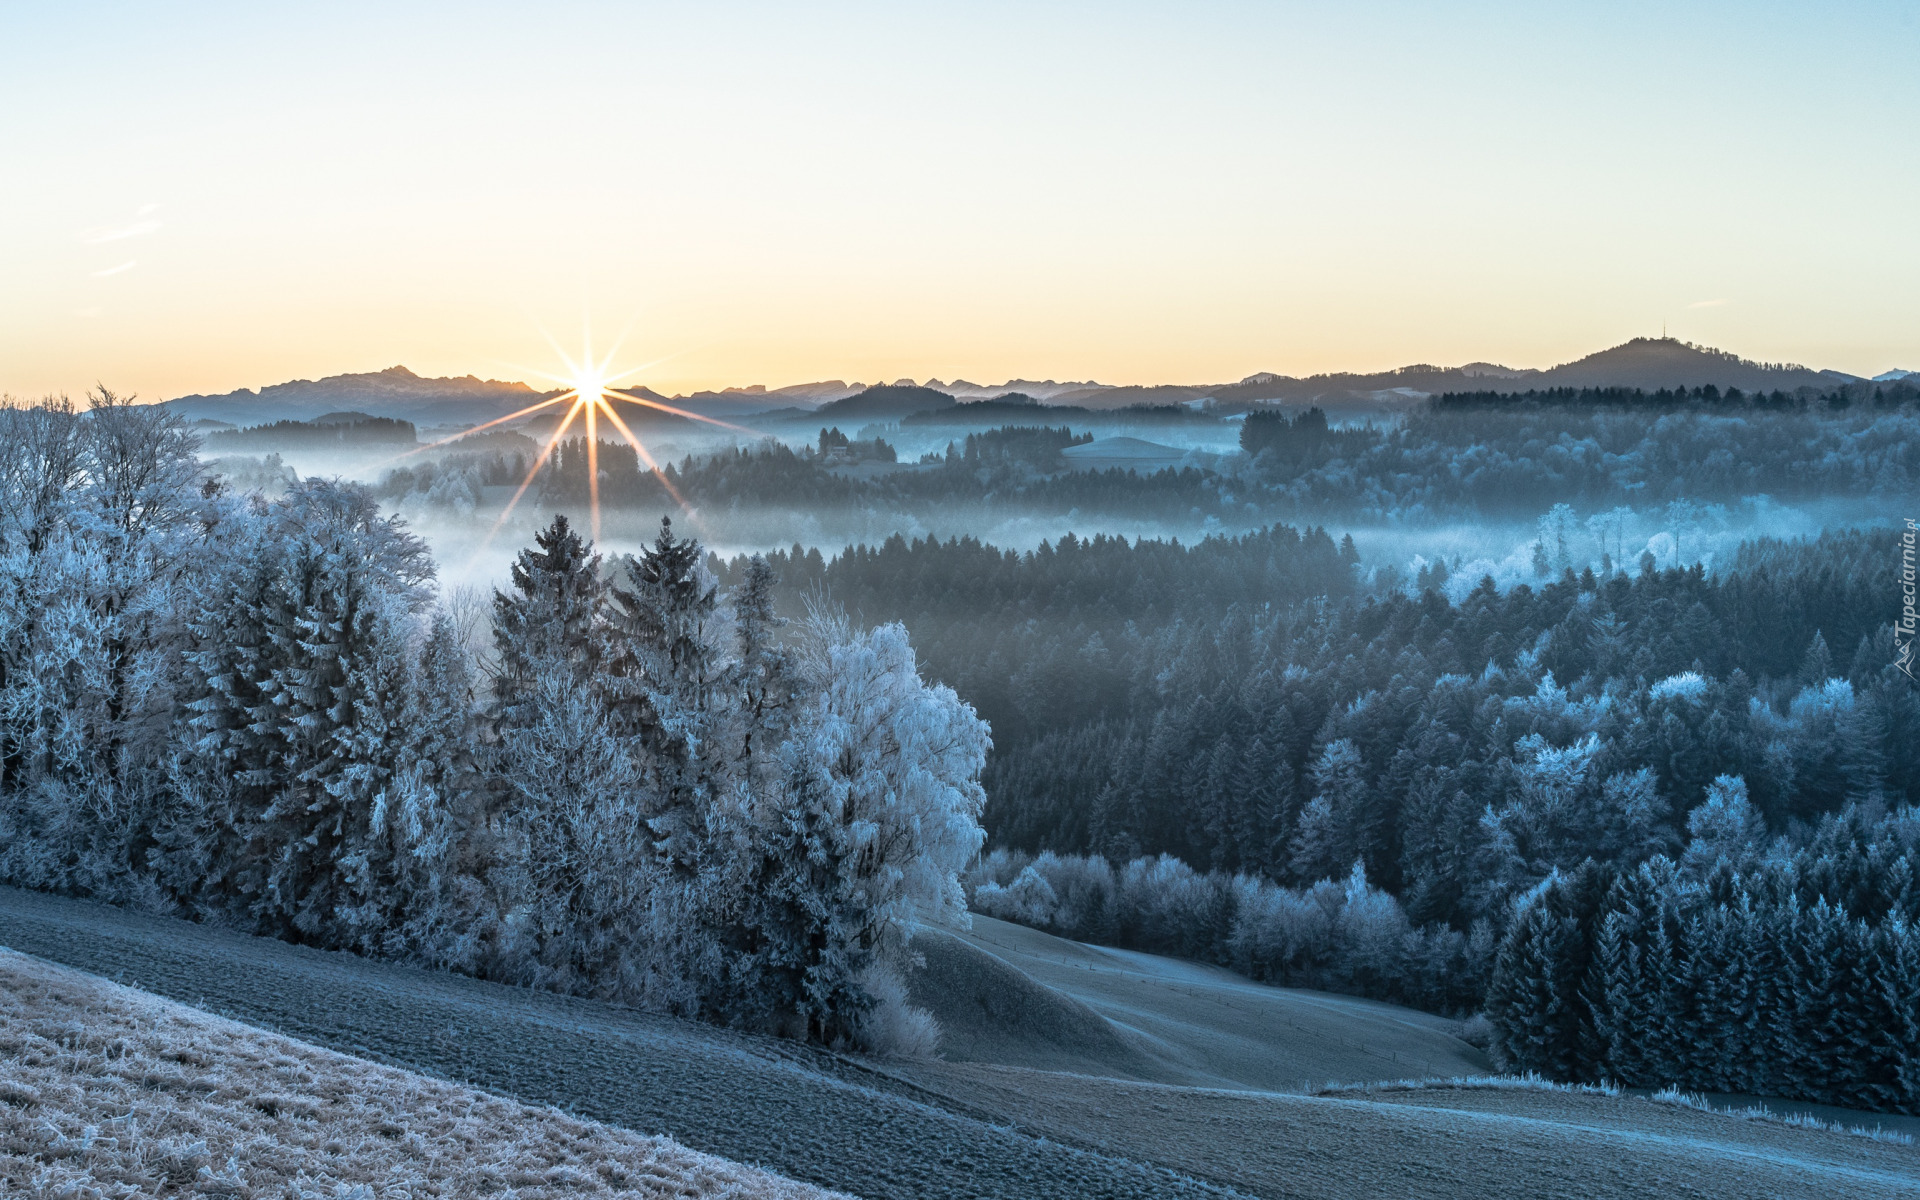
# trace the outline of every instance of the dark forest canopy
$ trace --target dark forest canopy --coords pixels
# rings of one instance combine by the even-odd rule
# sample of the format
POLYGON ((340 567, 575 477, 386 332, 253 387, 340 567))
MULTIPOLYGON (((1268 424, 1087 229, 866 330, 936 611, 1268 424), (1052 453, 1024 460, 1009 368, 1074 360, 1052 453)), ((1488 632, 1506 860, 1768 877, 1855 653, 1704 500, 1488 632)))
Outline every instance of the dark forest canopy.
POLYGON ((341 413, 311 421, 283 420, 241 429, 214 431, 205 436, 205 446, 210 453, 231 453, 268 449, 312 449, 377 445, 414 445, 417 440, 416 427, 408 421, 357 413, 341 413))
POLYGON ((1643 849, 1673 844, 1715 775, 1743 775, 1769 828, 1781 833, 1867 795, 1900 796, 1920 787, 1920 711, 1893 678, 1885 570, 1896 540, 1890 531, 1751 543, 1728 569, 1575 575, 1503 592, 1486 582, 1456 604, 1438 592, 1359 595, 1353 555, 1322 532, 1282 529, 1195 544, 1076 537, 1020 555, 970 541, 893 541, 827 558, 801 549, 769 557, 793 594, 824 593, 865 620, 903 620, 932 673, 970 699, 995 728, 986 825, 995 843, 1035 851, 1172 854, 1195 865, 1306 883, 1362 858, 1371 878, 1407 895, 1417 917, 1467 925, 1543 875, 1623 839, 1643 849), (1496 870, 1501 833, 1480 820, 1517 802, 1535 774, 1576 760, 1596 826, 1521 837, 1496 870), (1604 817, 1630 792, 1645 799, 1641 827, 1609 831, 1604 817))
POLYGON ((1487 580, 1456 602, 1434 588, 1371 595, 1357 583, 1354 556, 1322 533, 1276 529, 1196 544, 1073 538, 1020 555, 969 541, 894 541, 828 558, 799 548, 772 560, 809 593, 911 628, 931 674, 954 685, 994 726, 985 821, 993 850, 968 880, 976 909, 1072 937, 1217 962, 1256 977, 1464 1012, 1486 1004, 1500 1062, 1560 1079, 1742 1090, 1892 1111, 1920 1111, 1920 1076, 1912 1071, 1920 997, 1920 809, 1920 699, 1895 662, 1888 570, 1901 545, 1891 529, 1747 543, 1724 569, 1581 573, 1502 591, 1487 580))
POLYGON ((1438 393, 1427 402, 1433 410, 1514 410, 1528 408, 1603 408, 1666 412, 1685 409, 1776 411, 1845 410, 1855 406, 1880 410, 1911 407, 1920 402, 1920 388, 1905 380, 1886 383, 1866 382, 1823 389, 1804 388, 1743 391, 1737 387, 1720 388, 1712 383, 1689 388, 1562 387, 1516 391, 1471 391, 1438 393))

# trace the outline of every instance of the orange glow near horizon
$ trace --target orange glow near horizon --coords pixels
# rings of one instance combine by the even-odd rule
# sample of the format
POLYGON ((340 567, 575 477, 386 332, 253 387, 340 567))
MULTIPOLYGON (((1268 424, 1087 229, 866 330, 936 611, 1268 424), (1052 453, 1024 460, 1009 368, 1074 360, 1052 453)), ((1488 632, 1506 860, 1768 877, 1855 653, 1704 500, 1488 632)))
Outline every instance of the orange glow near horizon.
POLYGON ((645 380, 661 396, 737 386, 941 378, 1220 385, 1254 373, 1377 372, 1414 363, 1548 368, 1659 330, 1752 359, 1871 374, 1920 367, 1920 234, 1912 215, 1920 158, 1902 152, 1920 119, 1920 26, 1911 1, 1749 6, 1682 5, 1624 13, 1605 5, 1065 5, 799 6, 563 4, 535 6, 249 6, 243 18, 149 6, 13 5, 0 26, 0 142, 13 186, 0 198, 0 394, 26 399, 105 386, 156 401, 406 365, 423 376, 538 377, 499 363, 547 359, 527 314, 618 313, 678 356, 645 380))

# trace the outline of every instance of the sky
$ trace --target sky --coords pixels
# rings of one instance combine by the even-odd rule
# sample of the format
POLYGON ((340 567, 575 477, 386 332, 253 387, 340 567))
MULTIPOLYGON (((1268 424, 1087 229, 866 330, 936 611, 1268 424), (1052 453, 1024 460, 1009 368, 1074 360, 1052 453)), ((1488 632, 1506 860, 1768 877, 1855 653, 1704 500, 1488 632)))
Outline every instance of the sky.
POLYGON ((155 399, 405 364, 416 372, 536 380, 587 339, 661 390, 829 379, 1095 379, 1105 382, 1221 382, 1261 371, 1374 370, 1417 362, 1546 366, 1660 330, 1749 357, 1871 374, 1920 364, 1920 4, 1904 3, 1698 4, 1064 4, 265 4, 0 4, 0 391, 21 399, 101 385, 155 399))

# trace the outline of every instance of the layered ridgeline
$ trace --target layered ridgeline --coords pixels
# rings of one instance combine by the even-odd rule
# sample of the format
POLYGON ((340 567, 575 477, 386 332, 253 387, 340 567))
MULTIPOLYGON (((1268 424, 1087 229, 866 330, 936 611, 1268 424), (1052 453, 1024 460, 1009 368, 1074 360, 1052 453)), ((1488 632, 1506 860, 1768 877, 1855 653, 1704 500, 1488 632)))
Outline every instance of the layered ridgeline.
MULTIPOLYGON (((671 397, 672 402, 711 417, 779 419, 819 414, 835 421, 889 419, 961 404, 1036 405, 1092 411, 1209 405, 1232 411, 1264 403, 1400 402, 1437 394, 1479 391, 1504 393, 1587 388, 1641 389, 1702 388, 1796 394, 1869 381, 1842 372, 1758 361, 1665 337, 1639 338, 1545 370, 1478 362, 1456 367, 1416 364, 1380 372, 1340 372, 1301 377, 1263 371, 1231 383, 1109 386, 1092 381, 1010 380, 996 386, 935 379, 869 386, 835 380, 773 388, 757 385, 671 397)), ((425 378, 397 365, 386 370, 295 381, 215 395, 187 395, 165 402, 188 419, 245 425, 280 419, 309 419, 329 411, 362 409, 425 423, 479 422, 521 409, 554 391, 538 392, 522 383, 464 377, 425 378)), ((655 401, 669 399, 643 387, 622 389, 655 401)), ((1895 382, 1911 373, 1890 370, 1875 381, 1895 382)))
MULTIPOLYGON (((1904 383, 1861 386, 1812 396, 1623 390, 1444 395, 1408 408, 1390 423, 1332 423, 1321 409, 1255 411, 1238 424, 1179 409, 1186 424, 1172 433, 1099 423, 1112 415, 1035 407, 997 414, 995 428, 933 427, 906 421, 871 434, 818 419, 801 431, 813 446, 766 440, 681 457, 656 475, 622 442, 599 443, 599 501, 610 509, 652 515, 686 501, 729 536, 760 545, 790 535, 796 511, 820 527, 975 530, 994 514, 1014 512, 1082 522, 1154 520, 1170 526, 1239 531, 1272 523, 1356 522, 1404 527, 1532 519, 1557 503, 1615 525, 1680 504, 1669 523, 1707 535, 1754 514, 1755 504, 1877 503, 1899 500, 1919 489, 1920 388, 1904 383), (1165 436, 1180 446, 1141 440, 1165 436)), ((447 515, 473 512, 490 488, 518 485, 538 457, 537 446, 516 434, 489 434, 487 444, 461 444, 386 471, 376 485, 381 498, 414 511, 447 515)), ((590 494, 587 443, 574 437, 554 446, 529 498, 551 509, 584 506, 590 494)))
POLYGON ((357 486, 307 480, 272 501, 229 495, 205 476, 178 415, 102 398, 84 415, 60 403, 0 412, 0 879, 198 916, 314 946, 345 948, 830 1042, 911 1048, 929 1037, 926 1019, 905 1007, 896 971, 910 924, 954 918, 965 903, 956 875, 977 852, 987 727, 947 688, 924 684, 900 626, 861 630, 824 618, 779 636, 770 571, 754 562, 724 597, 702 564, 701 550, 666 527, 643 553, 605 562, 559 518, 521 556, 478 630, 435 605, 428 549, 357 486))

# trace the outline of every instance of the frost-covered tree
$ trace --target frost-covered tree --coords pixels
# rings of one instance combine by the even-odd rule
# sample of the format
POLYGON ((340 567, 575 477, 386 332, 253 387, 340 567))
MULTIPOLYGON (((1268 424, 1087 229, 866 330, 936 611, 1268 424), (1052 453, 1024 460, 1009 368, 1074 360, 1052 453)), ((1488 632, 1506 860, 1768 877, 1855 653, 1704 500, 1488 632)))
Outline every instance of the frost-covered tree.
POLYGON ((510 571, 511 589, 493 593, 493 637, 498 659, 492 686, 495 720, 509 725, 537 719, 518 710, 538 691, 537 677, 552 669, 567 669, 585 683, 605 661, 604 626, 608 587, 600 572, 600 560, 560 514, 535 536, 535 546, 521 551, 510 571))
POLYGON ((1735 870, 1748 870, 1764 854, 1767 838, 1766 824, 1749 801, 1746 783, 1741 777, 1721 775, 1708 787, 1704 802, 1688 813, 1687 825, 1690 839, 1681 861, 1682 868, 1693 877, 1703 879, 1718 863, 1726 862, 1735 870))
POLYGON ((964 924, 966 906, 957 877, 981 846, 983 835, 978 822, 985 796, 977 779, 991 744, 987 726, 949 687, 924 682, 904 627, 890 625, 846 635, 816 648, 808 667, 811 696, 798 715, 796 733, 805 761, 821 768, 859 842, 853 872, 866 898, 864 942, 882 945, 916 921, 964 924))
POLYGON ((273 932, 329 943, 339 940, 340 863, 364 850, 369 809, 398 762, 407 733, 398 725, 406 702, 407 618, 426 604, 433 567, 423 544, 396 519, 381 516, 370 494, 356 486, 309 479, 270 504, 258 502, 232 521, 226 572, 212 572, 195 584, 184 655, 190 692, 173 771, 178 794, 165 839, 173 885, 200 902, 245 914, 273 932))
POLYGON ((1358 827, 1367 793, 1363 760, 1353 740, 1343 738, 1328 742, 1311 768, 1314 796, 1300 813, 1292 847, 1291 867, 1295 878, 1304 882, 1337 876, 1358 857, 1358 827))
POLYGON ((201 493, 195 442, 176 414, 136 405, 103 389, 93 393, 84 414, 63 400, 27 407, 0 406, 0 874, 22 882, 83 889, 110 896, 131 896, 149 883, 145 847, 154 807, 165 790, 166 740, 175 702, 170 667, 178 636, 173 591, 194 558, 201 493))
POLYGON ((603 684, 616 730, 635 740, 643 757, 652 800, 643 815, 661 859, 686 878, 700 874, 708 840, 726 818, 716 809, 727 804, 728 785, 716 777, 724 750, 715 739, 726 699, 721 694, 724 651, 720 638, 716 582, 702 562, 702 552, 696 540, 674 536, 670 520, 664 518, 656 542, 620 562, 624 585, 613 585, 609 619, 612 648, 603 684))

